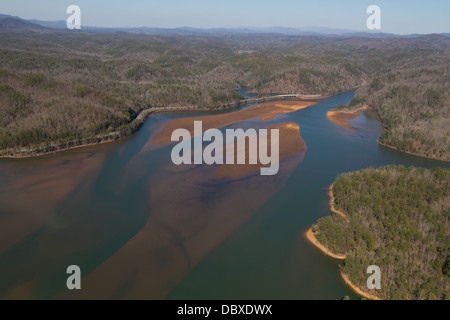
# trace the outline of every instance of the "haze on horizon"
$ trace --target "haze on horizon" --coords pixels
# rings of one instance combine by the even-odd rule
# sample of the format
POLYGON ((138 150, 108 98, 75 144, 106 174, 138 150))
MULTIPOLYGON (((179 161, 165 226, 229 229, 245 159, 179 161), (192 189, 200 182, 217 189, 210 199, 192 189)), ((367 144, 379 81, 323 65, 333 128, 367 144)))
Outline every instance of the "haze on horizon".
POLYGON ((375 4, 381 8, 381 32, 404 34, 446 33, 450 32, 450 20, 448 16, 450 9, 450 1, 446 0, 400 0, 396 1, 384 0, 348 0, 343 3, 333 0, 304 1, 300 0, 247 0, 243 1, 229 0, 225 3, 205 0, 194 0, 190 1, 176 0, 159 1, 153 0, 42 0, 38 2, 34 0, 1 0, 0 5, 0 13, 13 15, 26 19, 34 19, 52 21, 67 19, 66 8, 73 4, 80 6, 82 13, 82 25, 98 27, 148 27, 171 28, 181 27, 206 28, 229 28, 252 27, 267 28, 277 26, 299 28, 314 26, 362 31, 366 31, 366 21, 369 16, 366 12, 367 6, 375 4))

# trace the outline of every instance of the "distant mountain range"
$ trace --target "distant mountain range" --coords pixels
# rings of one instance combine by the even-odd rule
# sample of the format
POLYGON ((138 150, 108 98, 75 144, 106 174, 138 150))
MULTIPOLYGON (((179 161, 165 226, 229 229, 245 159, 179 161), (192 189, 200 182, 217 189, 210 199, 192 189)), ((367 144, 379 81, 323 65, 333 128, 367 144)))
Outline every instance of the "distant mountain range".
MULTIPOLYGON (((87 32, 112 33, 117 32, 122 32, 136 34, 161 35, 233 35, 256 34, 273 34, 292 35, 315 36, 323 35, 334 36, 362 37, 377 38, 383 38, 396 37, 407 38, 423 36, 422 34, 399 35, 374 31, 368 31, 366 32, 353 30, 324 27, 307 27, 299 28, 281 27, 277 26, 264 28, 251 27, 233 28, 194 28, 190 27, 170 28, 135 27, 123 28, 107 28, 86 26, 82 26, 82 31, 87 32)), ((17 31, 29 31, 44 32, 50 29, 59 30, 66 30, 66 21, 45 21, 33 19, 27 20, 15 16, 0 14, 0 30, 17 31)), ((450 33, 442 33, 443 36, 450 37, 450 33)))

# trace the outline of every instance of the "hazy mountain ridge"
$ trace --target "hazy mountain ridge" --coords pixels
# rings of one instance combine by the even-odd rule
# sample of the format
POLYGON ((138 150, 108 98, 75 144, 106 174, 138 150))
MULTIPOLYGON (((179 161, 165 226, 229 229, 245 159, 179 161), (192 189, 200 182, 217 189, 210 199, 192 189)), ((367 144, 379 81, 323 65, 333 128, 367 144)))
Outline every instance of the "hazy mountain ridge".
MULTIPOLYGON (((107 33, 114 32, 124 32, 136 34, 161 35, 232 35, 255 34, 277 34, 297 36, 335 36, 358 37, 381 38, 387 38, 394 37, 405 38, 422 36, 422 34, 416 34, 400 35, 376 31, 362 31, 338 28, 323 27, 319 26, 303 27, 298 28, 277 26, 269 27, 251 27, 229 28, 197 28, 189 27, 167 28, 150 27, 146 26, 138 27, 124 27, 112 28, 102 27, 82 26, 82 31, 107 33)), ((62 20, 56 21, 46 21, 35 19, 24 19, 15 16, 0 14, 0 29, 8 29, 12 30, 15 26, 18 28, 39 31, 43 31, 43 28, 62 30, 66 29, 66 21, 62 20)), ((450 37, 450 33, 442 33, 443 36, 450 37)))
POLYGON ((37 24, 31 23, 24 20, 12 17, 0 17, 0 30, 21 31, 25 30, 36 31, 41 31, 45 29, 45 28, 37 24))

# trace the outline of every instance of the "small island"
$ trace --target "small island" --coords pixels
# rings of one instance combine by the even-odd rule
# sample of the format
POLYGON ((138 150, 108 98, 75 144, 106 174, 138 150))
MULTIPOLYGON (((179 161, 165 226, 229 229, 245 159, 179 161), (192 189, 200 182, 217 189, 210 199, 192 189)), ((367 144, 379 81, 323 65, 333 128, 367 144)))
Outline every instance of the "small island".
POLYGON ((449 299, 450 279, 450 261, 448 249, 450 244, 449 220, 450 208, 450 170, 441 168, 427 169, 399 166, 387 166, 376 169, 370 168, 355 172, 342 174, 334 183, 330 191, 332 198, 331 204, 334 212, 345 212, 345 218, 338 213, 319 219, 307 233, 307 238, 326 254, 345 261, 339 267, 344 280, 354 291, 368 299, 440 299, 444 300, 449 299), (368 275, 365 270, 371 265, 378 265, 382 271, 382 290, 368 290, 366 286, 368 275))

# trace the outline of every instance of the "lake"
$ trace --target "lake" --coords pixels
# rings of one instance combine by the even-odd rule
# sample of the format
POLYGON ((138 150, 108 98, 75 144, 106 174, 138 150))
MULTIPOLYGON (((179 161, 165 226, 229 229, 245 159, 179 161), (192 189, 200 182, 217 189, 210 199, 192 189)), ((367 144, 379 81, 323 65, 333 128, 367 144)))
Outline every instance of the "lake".
MULTIPOLYGON (((83 148, 31 159, 4 159, 0 161, 0 298, 58 299, 340 299, 346 295, 357 298, 344 284, 338 275, 337 261, 323 255, 305 239, 304 232, 319 218, 330 214, 326 189, 340 173, 390 164, 414 165, 423 167, 450 166, 446 163, 409 155, 378 145, 377 140, 383 128, 371 111, 351 121, 357 132, 337 126, 326 118, 326 112, 340 104, 346 104, 354 97, 352 91, 318 101, 317 105, 273 118, 267 124, 294 123, 300 124, 300 134, 306 145, 306 151, 280 162, 280 172, 274 176, 251 175, 236 179, 218 179, 215 175, 218 166, 193 165, 175 166, 170 160, 171 143, 156 144, 152 141, 168 121, 193 114, 161 114, 150 117, 135 135, 119 142, 83 148), (79 265, 82 273, 82 290, 70 291, 66 289, 66 268, 71 265, 79 265)), ((259 118, 221 128, 262 127, 259 118)))

